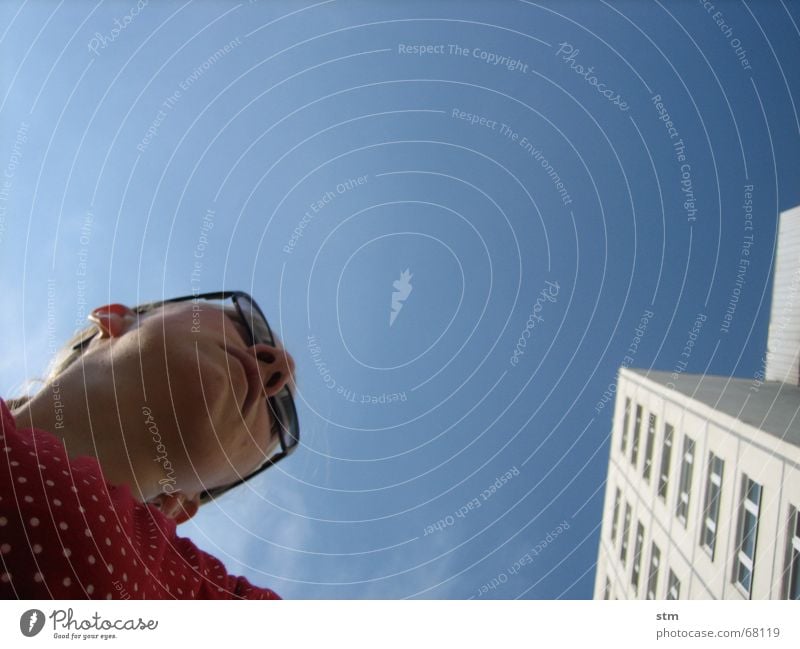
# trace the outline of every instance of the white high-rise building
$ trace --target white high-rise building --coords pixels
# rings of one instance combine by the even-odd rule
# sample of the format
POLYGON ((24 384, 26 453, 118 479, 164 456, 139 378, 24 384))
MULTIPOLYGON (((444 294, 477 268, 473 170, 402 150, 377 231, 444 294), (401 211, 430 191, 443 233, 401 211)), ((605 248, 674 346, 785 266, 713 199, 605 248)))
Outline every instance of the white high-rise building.
POLYGON ((710 598, 743 599, 800 598, 800 387, 781 382, 659 372, 621 368, 619 376, 594 598, 706 599, 710 598))
POLYGON ((800 381, 800 313, 800 205, 781 214, 779 224, 775 260, 775 267, 765 369, 766 379, 783 381, 798 385, 800 381))
POLYGON ((781 214, 774 274, 773 297, 764 373, 750 379, 623 368, 619 369, 607 481, 594 594, 595 599, 800 599, 800 376, 800 207, 781 214))

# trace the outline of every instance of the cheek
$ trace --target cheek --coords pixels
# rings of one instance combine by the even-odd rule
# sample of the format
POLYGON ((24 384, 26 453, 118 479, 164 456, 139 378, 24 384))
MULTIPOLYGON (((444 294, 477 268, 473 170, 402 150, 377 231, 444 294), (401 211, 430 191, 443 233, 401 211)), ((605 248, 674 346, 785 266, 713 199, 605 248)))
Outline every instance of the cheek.
POLYGON ((265 456, 262 450, 262 444, 256 437, 253 431, 248 429, 243 422, 239 421, 230 425, 214 426, 204 438, 196 438, 187 448, 192 459, 192 476, 196 472, 195 480, 199 480, 198 487, 205 489, 231 483, 246 476, 260 464, 265 456))
POLYGON ((236 407, 235 401, 237 394, 244 398, 246 387, 243 373, 232 358, 227 354, 216 337, 190 334, 186 331, 173 329, 155 341, 158 345, 158 351, 153 352, 161 357, 160 367, 146 379, 156 383, 163 379, 165 384, 168 375, 170 388, 174 394, 182 395, 184 401, 194 401, 197 409, 214 413, 226 405, 236 407))
POLYGON ((171 413, 178 423, 174 440, 179 446, 181 456, 185 458, 188 478, 194 481, 199 478, 204 488, 217 482, 223 484, 238 471, 243 471, 263 454, 261 450, 268 440, 269 415, 265 404, 261 412, 249 422, 250 433, 243 420, 240 405, 244 400, 247 388, 244 372, 236 360, 220 347, 220 341, 214 336, 195 335, 182 330, 162 332, 157 330, 147 341, 147 354, 143 356, 143 367, 149 400, 160 402, 158 411, 171 413))
POLYGON ((176 411, 182 419, 188 422, 195 428, 204 428, 222 437, 223 431, 219 428, 227 428, 241 422, 242 417, 240 407, 246 395, 247 387, 243 372, 231 362, 223 350, 219 349, 205 353, 201 350, 197 354, 192 351, 188 358, 182 357, 177 359, 176 367, 170 369, 171 383, 176 405, 176 411))
POLYGON ((228 423, 236 417, 240 417, 239 404, 244 398, 246 387, 243 375, 220 347, 199 340, 196 348, 193 340, 187 336, 184 341, 172 341, 166 338, 158 348, 150 348, 146 356, 142 358, 143 377, 149 398, 159 401, 173 411, 181 426, 195 431, 208 430, 213 435, 214 426, 228 423))
MULTIPOLYGON (((249 473, 262 464, 264 460, 271 454, 274 446, 270 428, 270 420, 265 402, 263 410, 259 409, 258 415, 244 420, 237 411, 226 422, 215 427, 219 439, 215 438, 213 453, 219 459, 219 469, 224 472, 223 476, 223 482, 230 482, 249 473)), ((209 450, 206 454, 210 456, 213 452, 209 450)))
POLYGON ((255 456, 260 456, 258 432, 266 430, 269 420, 265 404, 258 416, 245 421, 240 408, 247 394, 247 386, 243 371, 234 359, 220 348, 202 356, 199 370, 195 357, 191 371, 189 384, 181 396, 180 412, 186 413, 183 418, 192 434, 185 442, 188 453, 196 467, 197 472, 207 481, 217 478, 224 484, 234 478, 237 471, 245 471, 255 456))

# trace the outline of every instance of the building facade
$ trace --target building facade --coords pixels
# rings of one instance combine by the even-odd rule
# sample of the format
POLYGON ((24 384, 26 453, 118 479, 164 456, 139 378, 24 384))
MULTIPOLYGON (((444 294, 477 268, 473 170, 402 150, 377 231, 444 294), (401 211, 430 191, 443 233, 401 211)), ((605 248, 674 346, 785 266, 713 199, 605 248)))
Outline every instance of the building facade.
POLYGON ((594 594, 595 599, 800 599, 800 332, 800 206, 779 215, 768 339, 763 368, 753 379, 621 368, 618 376, 608 472, 594 594))
POLYGON ((800 205, 781 214, 778 227, 773 287, 767 347, 765 358, 765 378, 795 384, 800 383, 800 315, 800 205))
POLYGON ((619 372, 602 529, 598 556, 594 598, 604 599, 751 599, 800 598, 800 387, 778 381, 749 380, 720 376, 682 374, 677 377, 670 373, 621 368, 619 372))

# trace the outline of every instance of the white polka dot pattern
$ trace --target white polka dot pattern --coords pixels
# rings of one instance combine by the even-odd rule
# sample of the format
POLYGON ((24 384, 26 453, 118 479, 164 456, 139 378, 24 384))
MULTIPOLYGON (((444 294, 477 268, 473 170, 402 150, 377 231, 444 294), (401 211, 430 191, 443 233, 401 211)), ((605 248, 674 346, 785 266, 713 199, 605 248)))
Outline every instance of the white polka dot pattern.
POLYGON ((176 536, 176 523, 154 508, 135 501, 128 485, 116 486, 106 483, 96 459, 87 457, 69 459, 62 444, 50 432, 34 429, 17 430, 15 421, 5 402, 0 398, 0 444, 5 452, 0 457, 0 599, 169 599, 281 599, 271 590, 253 586, 246 578, 228 575, 221 561, 197 548, 189 539, 176 536))

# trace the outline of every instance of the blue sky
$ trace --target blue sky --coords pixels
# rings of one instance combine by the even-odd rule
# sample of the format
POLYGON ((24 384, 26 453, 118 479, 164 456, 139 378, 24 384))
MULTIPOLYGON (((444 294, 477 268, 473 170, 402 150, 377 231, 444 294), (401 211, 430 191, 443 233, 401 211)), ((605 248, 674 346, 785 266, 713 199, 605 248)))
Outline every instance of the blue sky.
POLYGON ((698 314, 706 318, 684 371, 754 376, 765 348, 777 214, 799 203, 800 8, 797 3, 661 2, 242 2, 149 2, 4 2, 0 8, 0 273, 7 306, 0 313, 0 333, 6 342, 0 365, 0 395, 14 396, 26 378, 41 376, 56 342, 67 338, 92 307, 112 301, 135 303, 203 290, 239 288, 253 292, 296 361, 303 446, 292 458, 205 510, 180 530, 241 574, 290 598, 591 598, 608 453, 611 404, 596 407, 621 364, 674 371, 698 314), (408 268, 410 288, 391 326, 393 285, 408 268), (652 312, 635 353, 625 360, 643 315, 652 312), (743 246, 750 261, 740 287, 735 284, 743 246), (735 291, 740 296, 727 327, 725 317, 735 291), (752 185, 752 221, 743 207, 752 185), (48 285, 55 300, 48 327, 48 285))

